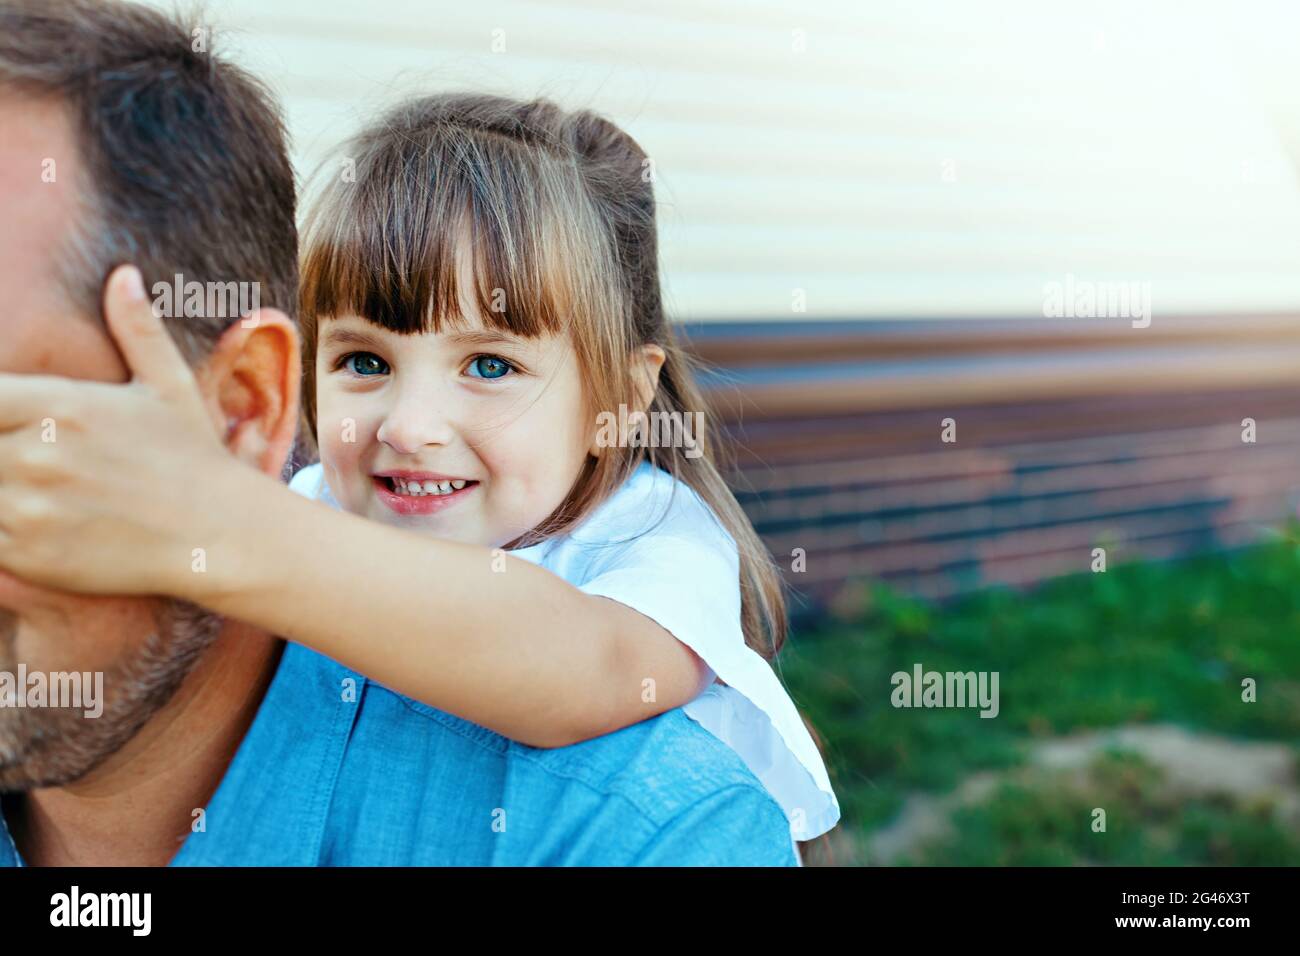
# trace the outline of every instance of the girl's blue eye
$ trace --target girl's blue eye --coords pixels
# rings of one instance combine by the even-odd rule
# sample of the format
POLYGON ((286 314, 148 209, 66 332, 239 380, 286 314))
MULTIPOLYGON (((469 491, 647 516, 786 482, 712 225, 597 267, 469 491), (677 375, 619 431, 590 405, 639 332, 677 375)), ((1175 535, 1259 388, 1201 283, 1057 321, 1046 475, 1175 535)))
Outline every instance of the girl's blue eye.
POLYGON ((513 370, 512 366, 504 360, 495 356, 485 355, 477 357, 471 361, 468 368, 472 377, 478 377, 486 379, 495 379, 505 376, 508 372, 513 370))
POLYGON ((344 357, 342 364, 355 374, 362 376, 369 376, 383 374, 390 370, 387 363, 375 354, 367 352, 354 352, 344 357))

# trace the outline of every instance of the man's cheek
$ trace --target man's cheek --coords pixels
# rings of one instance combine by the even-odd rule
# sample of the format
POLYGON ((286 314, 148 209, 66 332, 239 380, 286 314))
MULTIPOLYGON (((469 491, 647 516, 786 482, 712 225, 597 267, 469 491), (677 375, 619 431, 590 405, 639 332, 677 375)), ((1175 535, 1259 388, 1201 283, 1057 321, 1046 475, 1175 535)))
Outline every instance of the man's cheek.
POLYGON ((0 607, 15 619, 15 651, 18 660, 44 670, 96 670, 106 668, 142 644, 157 626, 150 599, 82 596, 33 586, 0 571, 0 607))
POLYGON ((4 570, 0 570, 0 607, 22 615, 26 618, 44 617, 60 615, 65 607, 90 600, 68 592, 59 591, 28 582, 4 570))

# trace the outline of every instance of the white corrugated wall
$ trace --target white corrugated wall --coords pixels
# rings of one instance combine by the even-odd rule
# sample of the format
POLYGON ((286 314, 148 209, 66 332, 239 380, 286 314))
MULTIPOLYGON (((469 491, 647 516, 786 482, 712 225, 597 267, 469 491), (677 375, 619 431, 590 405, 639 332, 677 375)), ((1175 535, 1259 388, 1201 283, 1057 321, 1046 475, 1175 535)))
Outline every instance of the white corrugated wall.
POLYGON ((230 0, 208 4, 217 44, 265 78, 285 102, 301 172, 328 158, 337 142, 397 96, 436 89, 477 88, 520 96, 549 95, 566 105, 598 108, 629 128, 654 159, 662 208, 663 256, 670 307, 682 319, 1041 315, 1046 281, 1149 281, 1155 314, 1267 312, 1300 308, 1300 191, 1291 149, 1299 142, 1300 72, 1286 42, 1300 24, 1296 6, 1261 0, 1224 8, 1162 1, 1089 3, 834 0, 765 3, 713 0, 514 2, 230 0))

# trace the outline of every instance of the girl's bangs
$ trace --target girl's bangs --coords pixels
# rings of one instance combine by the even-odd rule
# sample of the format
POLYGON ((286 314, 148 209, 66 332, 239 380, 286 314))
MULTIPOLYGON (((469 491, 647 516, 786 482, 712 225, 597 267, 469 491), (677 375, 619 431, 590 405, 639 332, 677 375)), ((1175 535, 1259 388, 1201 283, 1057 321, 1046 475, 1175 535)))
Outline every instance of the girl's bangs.
POLYGON ((555 161, 494 138, 482 141, 461 135, 429 143, 375 143, 357 164, 356 182, 331 183, 304 235, 301 306, 305 318, 355 314, 396 333, 435 332, 472 325, 474 313, 490 328, 528 337, 565 331, 577 315, 596 308, 589 285, 579 277, 592 272, 590 229, 581 222, 585 207, 574 200, 555 161))

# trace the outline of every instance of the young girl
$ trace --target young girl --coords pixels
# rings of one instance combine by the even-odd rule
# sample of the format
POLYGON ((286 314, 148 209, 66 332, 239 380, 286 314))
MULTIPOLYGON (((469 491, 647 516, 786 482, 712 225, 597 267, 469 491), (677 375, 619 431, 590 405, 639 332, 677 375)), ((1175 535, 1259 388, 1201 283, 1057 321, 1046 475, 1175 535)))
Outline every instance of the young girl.
MULTIPOLYGON (((239 466, 220 447, 192 466, 214 507, 152 520, 159 542, 132 550, 139 588, 159 588, 302 643, 400 692, 533 746, 562 747, 679 707, 735 750, 787 812, 794 838, 808 841, 834 826, 840 811, 816 746, 768 663, 786 636, 779 574, 716 468, 701 399, 662 309, 650 162, 630 136, 591 112, 565 113, 550 103, 449 94, 409 102, 358 136, 348 148, 349 173, 328 184, 304 231, 301 311, 304 413, 321 460, 296 474, 289 489, 330 507, 327 512, 239 466), (199 541, 226 555, 226 542, 259 541, 213 574, 178 575, 162 566, 199 541)), ((101 479, 108 462, 86 460, 82 465, 101 479)))

